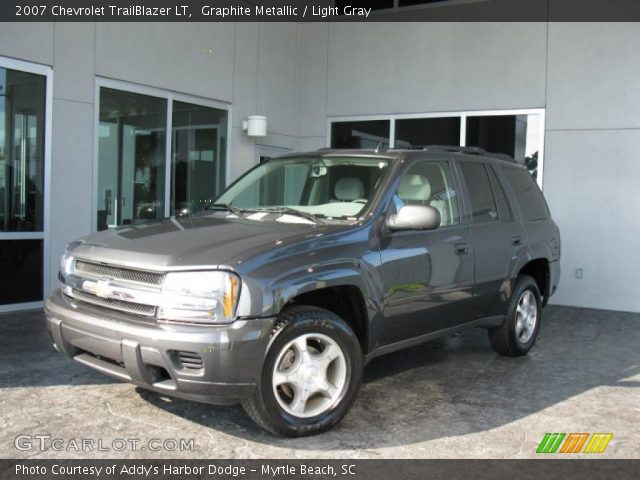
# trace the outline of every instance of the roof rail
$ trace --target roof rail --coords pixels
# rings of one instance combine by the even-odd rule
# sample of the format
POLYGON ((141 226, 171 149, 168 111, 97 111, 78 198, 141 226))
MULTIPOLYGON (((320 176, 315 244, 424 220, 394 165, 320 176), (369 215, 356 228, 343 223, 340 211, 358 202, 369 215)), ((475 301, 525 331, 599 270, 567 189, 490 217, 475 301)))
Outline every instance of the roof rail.
POLYGON ((436 151, 455 152, 466 153, 470 154, 483 155, 488 154, 484 149, 479 147, 465 146, 457 146, 435 145, 424 146, 423 149, 425 151, 436 151))
POLYGON ((431 145, 423 148, 424 151, 434 151, 447 152, 462 153, 474 155, 483 156, 513 163, 518 163, 512 156, 502 153, 496 153, 488 152, 481 147, 467 146, 453 146, 431 145))

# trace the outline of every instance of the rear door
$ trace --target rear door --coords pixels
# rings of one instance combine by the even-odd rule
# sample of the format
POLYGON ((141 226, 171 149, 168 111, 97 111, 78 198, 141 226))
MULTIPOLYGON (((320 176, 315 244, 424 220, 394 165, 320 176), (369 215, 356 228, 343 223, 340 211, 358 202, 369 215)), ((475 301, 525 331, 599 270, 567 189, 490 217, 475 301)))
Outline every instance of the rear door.
POLYGON ((467 210, 470 224, 471 240, 475 254, 474 316, 480 318, 504 314, 511 294, 511 267, 518 255, 518 251, 526 246, 524 229, 517 221, 507 202, 504 187, 500 182, 491 163, 478 159, 467 158, 457 163, 464 186, 467 210))

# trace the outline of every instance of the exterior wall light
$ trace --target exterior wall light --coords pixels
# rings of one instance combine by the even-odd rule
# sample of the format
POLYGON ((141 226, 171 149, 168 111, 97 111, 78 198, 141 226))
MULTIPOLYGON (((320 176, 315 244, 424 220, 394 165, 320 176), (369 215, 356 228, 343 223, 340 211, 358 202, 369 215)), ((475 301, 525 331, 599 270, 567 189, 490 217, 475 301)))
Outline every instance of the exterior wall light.
POLYGON ((242 130, 250 137, 263 137, 267 136, 267 116, 253 115, 242 121, 242 130))

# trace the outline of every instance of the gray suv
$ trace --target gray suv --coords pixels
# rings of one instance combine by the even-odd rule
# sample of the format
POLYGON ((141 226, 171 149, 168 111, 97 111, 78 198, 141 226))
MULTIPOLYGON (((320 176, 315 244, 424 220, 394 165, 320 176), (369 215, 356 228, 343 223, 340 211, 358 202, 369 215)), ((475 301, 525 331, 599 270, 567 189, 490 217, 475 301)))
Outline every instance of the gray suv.
POLYGON ((171 218, 98 233, 69 244, 60 262, 60 288, 46 300, 46 319, 55 348, 79 362, 105 374, 166 395, 213 404, 240 403, 261 427, 279 435, 300 436, 323 432, 336 424, 348 411, 358 393, 364 365, 376 357, 472 327, 486 328, 494 351, 507 356, 523 356, 533 347, 540 328, 542 309, 556 289, 559 281, 560 236, 541 192, 529 172, 509 158, 474 148, 433 146, 420 151, 327 150, 272 159, 247 172, 201 212, 181 218, 171 218))

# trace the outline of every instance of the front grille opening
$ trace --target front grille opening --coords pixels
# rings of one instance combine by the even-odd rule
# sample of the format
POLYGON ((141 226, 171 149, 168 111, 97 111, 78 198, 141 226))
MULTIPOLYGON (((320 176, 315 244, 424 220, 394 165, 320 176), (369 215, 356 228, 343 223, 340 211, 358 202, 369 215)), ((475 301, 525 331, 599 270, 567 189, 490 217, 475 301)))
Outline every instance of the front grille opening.
POLYGON ((199 354, 195 352, 181 351, 175 351, 174 354, 181 368, 192 370, 199 370, 203 368, 203 362, 202 358, 199 354))
POLYGON ((75 265, 76 271, 81 274, 84 273, 96 277, 107 277, 116 279, 120 279, 132 282, 150 285, 161 285, 164 277, 163 273, 154 272, 132 269, 107 265, 80 260, 76 260, 75 265))
POLYGON ((153 306, 141 304, 115 299, 102 298, 92 293, 77 289, 73 289, 73 298, 77 300, 108 308, 138 315, 149 317, 155 316, 155 311, 157 309, 153 306))

